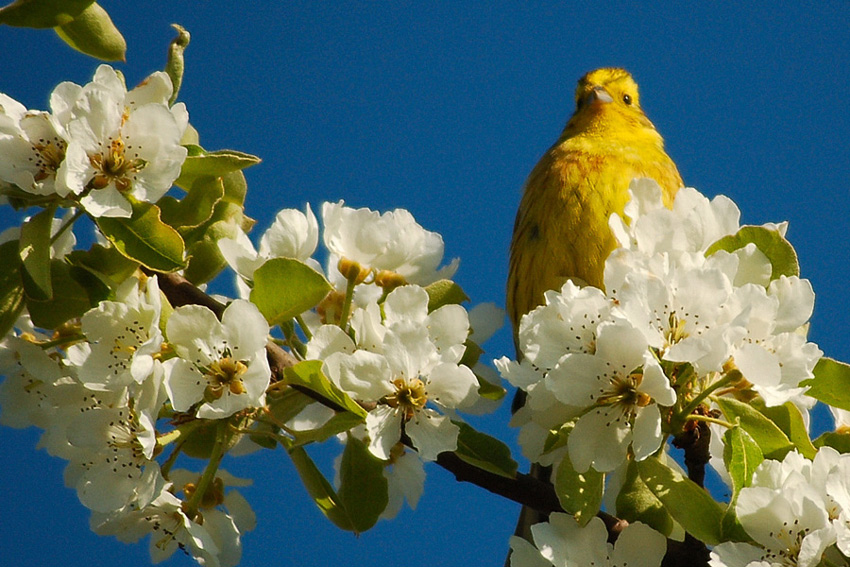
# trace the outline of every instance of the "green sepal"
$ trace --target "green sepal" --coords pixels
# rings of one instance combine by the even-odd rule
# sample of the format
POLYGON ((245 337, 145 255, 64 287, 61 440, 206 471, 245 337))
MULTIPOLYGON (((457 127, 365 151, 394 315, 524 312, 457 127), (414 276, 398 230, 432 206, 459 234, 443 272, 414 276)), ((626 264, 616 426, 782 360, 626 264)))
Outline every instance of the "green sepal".
POLYGON ((344 392, 331 382, 322 372, 322 361, 303 361, 293 366, 285 368, 284 375, 286 383, 290 385, 297 385, 308 389, 328 400, 365 420, 367 412, 344 392))
POLYGON ((22 276, 27 295, 40 300, 50 300, 53 295, 50 270, 50 257, 52 224, 54 219, 55 207, 50 207, 30 218, 21 226, 19 245, 20 256, 23 264, 22 276))
POLYGON ((457 448, 455 453, 461 460, 483 470, 508 478, 515 478, 518 467, 517 462, 512 458, 509 447, 497 439, 476 430, 466 423, 453 421, 460 428, 457 440, 457 448))
POLYGON ((824 356, 818 362, 813 370, 814 378, 801 382, 800 386, 810 386, 805 394, 831 406, 850 411, 850 365, 824 356))
POLYGON ((640 476, 637 462, 631 459, 627 466, 626 473, 616 499, 616 516, 631 522, 640 521, 669 537, 674 527, 674 522, 671 516, 662 503, 648 487, 640 476))
POLYGON ((126 41, 105 10, 96 3, 93 3, 71 21, 53 28, 57 35, 71 47, 87 55, 106 61, 126 61, 126 41))
POLYGON ((768 259, 772 266, 771 280, 775 280, 782 276, 799 276, 799 265, 796 252, 788 240, 777 230, 759 226, 743 226, 736 234, 725 236, 713 244, 705 251, 706 258, 719 250, 724 250, 728 252, 733 252, 744 247, 752 242, 768 259))
POLYGON ((785 433, 771 420, 751 405, 728 397, 719 397, 715 401, 729 422, 739 421, 740 426, 747 432, 758 445, 766 459, 782 460, 788 452, 794 449, 794 445, 785 433))
POLYGON ((109 287, 88 271, 71 265, 61 260, 51 260, 51 284, 54 290, 53 297, 47 301, 31 297, 26 298, 27 309, 35 325, 47 329, 55 328, 73 318, 80 316, 103 300, 108 299, 110 291, 109 287))
POLYGON ((721 542, 724 510, 704 489, 677 471, 662 463, 656 457, 650 457, 639 462, 638 467, 641 479, 653 494, 659 499, 675 521, 679 523, 687 532, 708 545, 716 545, 721 542))
POLYGON ((267 261, 254 272, 253 279, 254 284, 250 294, 250 299, 259 309, 270 325, 276 325, 297 316, 314 307, 331 291, 332 287, 322 274, 300 261, 289 258, 274 258, 267 261))
POLYGON ((154 271, 169 273, 185 267, 184 258, 184 241, 176 230, 162 221, 160 217, 160 209, 155 205, 143 202, 134 202, 132 216, 128 218, 120 218, 100 217, 96 219, 97 225, 103 235, 125 256, 154 271))
POLYGON ((93 0, 16 0, 16 1, 0 9, 0 23, 16 27, 43 28, 50 28, 69 23, 93 3, 93 0))
POLYGON ((5 336, 13 327, 24 307, 24 290, 21 275, 22 270, 18 240, 0 243, 0 264, 3 268, 0 272, 0 336, 5 336))
POLYGON ((432 283, 424 288, 429 296, 428 311, 429 313, 445 305, 454 304, 460 304, 465 301, 469 301, 469 298, 458 284, 450 280, 443 279, 432 283))
POLYGON ((575 470, 568 454, 564 454, 555 471, 553 482, 558 499, 565 511, 573 515, 580 525, 585 526, 599 511, 601 507, 605 475, 590 467, 586 472, 581 473, 575 470))

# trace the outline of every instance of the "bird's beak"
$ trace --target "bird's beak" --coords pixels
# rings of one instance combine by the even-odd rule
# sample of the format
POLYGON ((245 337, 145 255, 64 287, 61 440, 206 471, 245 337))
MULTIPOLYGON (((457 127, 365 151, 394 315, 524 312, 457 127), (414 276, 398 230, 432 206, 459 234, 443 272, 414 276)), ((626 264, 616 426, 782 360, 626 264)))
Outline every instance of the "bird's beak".
POLYGON ((595 86, 590 92, 587 96, 586 101, 587 104, 592 104, 596 102, 603 103, 609 103, 613 102, 613 99, 606 89, 600 86, 595 86))

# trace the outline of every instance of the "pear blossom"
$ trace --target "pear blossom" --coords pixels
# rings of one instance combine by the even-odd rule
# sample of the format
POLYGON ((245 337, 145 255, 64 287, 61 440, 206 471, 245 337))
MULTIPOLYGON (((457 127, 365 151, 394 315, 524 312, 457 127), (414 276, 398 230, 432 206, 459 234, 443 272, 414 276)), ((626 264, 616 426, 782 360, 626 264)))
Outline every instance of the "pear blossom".
POLYGON ((343 200, 336 203, 323 203, 322 210, 325 245, 330 252, 329 265, 334 268, 341 257, 356 262, 368 269, 393 272, 401 276, 409 283, 425 285, 442 278, 450 278, 457 270, 459 260, 455 259, 443 268, 437 268, 443 259, 444 247, 442 237, 421 227, 407 210, 399 209, 382 214, 365 208, 355 209, 344 206, 343 200))
POLYGON ((582 472, 591 466, 601 472, 611 471, 625 460, 630 448, 637 460, 642 460, 657 450, 662 443, 661 416, 658 405, 671 406, 676 402, 676 395, 658 362, 649 351, 643 335, 627 322, 617 321, 603 323, 599 327, 595 354, 567 353, 546 376, 545 385, 559 401, 570 406, 590 409, 580 416, 569 438, 569 456, 577 471, 582 472))
POLYGON ((639 522, 630 523, 619 535, 615 544, 608 543, 608 532, 602 520, 595 516, 584 528, 570 515, 554 512, 547 522, 531 526, 534 544, 516 536, 511 537, 511 567, 583 567, 591 565, 602 567, 659 567, 666 552, 666 537, 644 524, 639 522))
POLYGON ((152 459, 156 443, 154 425, 150 417, 144 414, 138 414, 129 407, 115 408, 99 407, 77 415, 71 423, 67 431, 70 444, 87 451, 76 455, 66 471, 66 482, 71 482, 75 485, 81 502, 90 509, 101 512, 107 512, 120 509, 131 503, 140 507, 146 506, 158 496, 165 484, 158 463, 152 459))
POLYGON ((119 390, 133 383, 142 383, 154 370, 154 355, 159 353, 163 340, 159 326, 161 310, 161 301, 157 278, 152 276, 143 283, 134 278, 127 279, 116 293, 117 301, 103 301, 82 316, 82 330, 90 342, 76 345, 69 350, 69 359, 79 367, 78 377, 81 382, 93 390, 119 390))
POLYGON ((166 328, 168 340, 180 357, 165 361, 166 372, 165 387, 175 410, 183 412, 197 407, 197 417, 212 419, 224 418, 244 409, 264 405, 265 391, 270 381, 270 371, 265 350, 269 329, 268 325, 256 306, 246 300, 235 300, 224 311, 220 322, 210 309, 197 305, 179 306, 170 316, 166 328))
MULTIPOLYGON (((802 567, 813 567, 819 564, 826 551, 837 542, 836 525, 831 522, 830 514, 836 515, 835 500, 830 499, 825 490, 828 478, 837 478, 832 472, 840 460, 847 460, 835 452, 821 450, 812 463, 795 452, 789 453, 782 462, 766 460, 754 471, 752 485, 741 490, 735 505, 736 514, 744 529, 753 539, 754 543, 725 542, 712 549, 710 564, 714 567, 779 567, 787 565, 802 567)), ((841 483, 846 485, 847 479, 842 479, 841 483)))
MULTIPOLYGON (((232 524, 229 530, 219 530, 215 535, 204 525, 189 518, 182 507, 183 501, 167 490, 163 490, 155 500, 145 507, 136 509, 130 508, 108 513, 94 513, 90 522, 93 531, 98 535, 113 536, 125 543, 134 543, 147 535, 151 536, 149 548, 152 562, 157 563, 167 559, 178 549, 183 549, 189 552, 199 563, 208 567, 226 567, 237 563, 223 563, 218 557, 238 540, 238 532, 232 524)), ((239 555, 235 552, 227 555, 239 555)))
POLYGON ((65 170, 56 183, 72 193, 81 195, 80 203, 92 216, 130 217, 132 210, 128 196, 140 201, 155 202, 166 193, 178 175, 188 152, 180 141, 188 123, 188 116, 182 103, 169 108, 167 102, 171 92, 171 81, 164 72, 153 73, 138 89, 128 92, 121 77, 109 65, 100 65, 92 81, 81 88, 71 84, 61 84, 53 94, 50 101, 56 113, 62 117, 68 139, 63 165, 65 170))
POLYGON ((397 288, 388 295, 384 305, 384 319, 377 304, 373 303, 366 309, 359 309, 352 317, 353 340, 338 327, 326 325, 319 328, 308 346, 307 357, 323 359, 323 372, 339 387, 357 400, 376 403, 366 418, 370 452, 382 459, 389 459, 403 432, 410 438, 423 460, 434 460, 440 452, 455 450, 459 429, 448 416, 437 411, 435 407, 448 411, 472 405, 477 397, 477 380, 469 367, 458 365, 465 349, 463 343, 470 332, 466 311, 458 305, 445 305, 428 314, 428 295, 421 287, 409 285, 397 288))

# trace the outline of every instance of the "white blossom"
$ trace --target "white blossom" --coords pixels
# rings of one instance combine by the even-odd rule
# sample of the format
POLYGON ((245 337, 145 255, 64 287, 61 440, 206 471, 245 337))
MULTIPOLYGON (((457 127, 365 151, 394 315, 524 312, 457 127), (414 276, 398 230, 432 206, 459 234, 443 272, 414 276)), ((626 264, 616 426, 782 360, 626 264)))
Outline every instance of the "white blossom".
POLYGON ((531 527, 534 544, 515 536, 511 537, 511 567, 584 567, 588 566, 609 567, 659 567, 666 551, 666 537, 640 522, 630 523, 619 535, 615 544, 607 543, 608 533, 602 520, 595 516, 584 528, 570 515, 555 512, 546 523, 537 524, 531 527))
POLYGON ((322 210, 325 245, 330 252, 329 272, 334 272, 338 259, 345 258, 377 271, 385 270, 399 274, 409 283, 425 285, 442 278, 450 278, 457 269, 459 261, 455 259, 448 266, 437 268, 443 259, 444 245, 441 235, 423 229, 408 211, 399 209, 382 214, 365 208, 355 209, 345 206, 341 200, 337 203, 323 203, 322 210))
POLYGON ((220 322, 209 308, 196 305, 179 306, 170 316, 166 328, 168 340, 180 357, 165 361, 166 371, 165 386, 175 411, 187 411, 197 406, 197 417, 212 419, 224 418, 244 409, 264 405, 265 391, 270 381, 270 371, 265 350, 269 329, 268 325, 256 306, 244 300, 236 300, 225 309, 220 322))

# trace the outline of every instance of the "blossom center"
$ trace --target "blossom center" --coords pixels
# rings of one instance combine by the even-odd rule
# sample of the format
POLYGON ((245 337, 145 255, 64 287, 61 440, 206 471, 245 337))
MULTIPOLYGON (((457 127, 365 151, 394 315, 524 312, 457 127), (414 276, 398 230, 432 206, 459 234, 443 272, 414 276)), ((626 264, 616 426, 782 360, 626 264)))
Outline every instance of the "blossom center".
POLYGON ((130 189, 133 175, 143 169, 148 163, 144 160, 137 157, 132 159, 127 156, 127 148, 123 140, 119 137, 110 142, 109 150, 104 153, 90 156, 90 163, 98 171, 92 181, 92 186, 96 189, 106 188, 110 183, 114 183, 116 188, 121 192, 125 192, 130 189))
POLYGON ((36 152, 38 156, 36 163, 38 170, 34 177, 35 181, 42 181, 54 175, 65 157, 66 143, 60 139, 48 140, 40 139, 38 142, 33 144, 33 148, 36 152))
POLYGON ((212 362, 206 370, 205 377, 208 383, 204 393, 205 400, 212 401, 220 399, 227 390, 232 394, 239 395, 246 391, 242 377, 247 370, 247 365, 242 362, 229 357, 223 357, 225 358, 212 362))
POLYGON ((396 391, 385 398, 386 403, 394 408, 399 408, 403 411, 405 420, 412 419, 416 411, 424 408, 427 402, 427 394, 424 382, 417 378, 410 380, 406 380, 403 378, 396 378, 393 382, 396 391))
POLYGON ((649 405, 652 400, 650 396, 638 389, 642 381, 643 376, 642 372, 634 371, 626 375, 617 374, 611 380, 609 389, 602 394, 598 400, 599 404, 604 405, 621 405, 629 407, 645 407, 649 405))
POLYGON ((669 314, 668 323, 668 329, 665 338, 668 345, 672 345, 688 337, 689 333, 685 330, 686 322, 685 318, 681 318, 674 312, 669 314))

